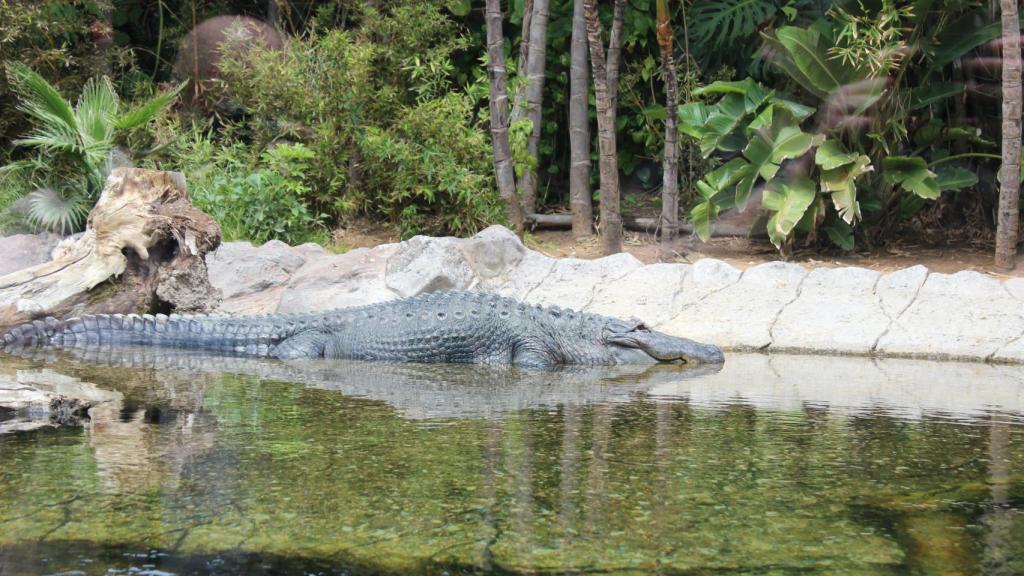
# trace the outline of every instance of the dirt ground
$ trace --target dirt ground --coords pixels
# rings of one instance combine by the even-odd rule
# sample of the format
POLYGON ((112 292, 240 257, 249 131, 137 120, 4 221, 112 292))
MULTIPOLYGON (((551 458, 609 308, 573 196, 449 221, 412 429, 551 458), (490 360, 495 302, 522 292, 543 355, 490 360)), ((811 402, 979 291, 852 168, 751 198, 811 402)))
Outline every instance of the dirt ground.
MULTIPOLYGON (((1024 262, 1009 274, 996 272, 992 264, 992 250, 989 246, 969 244, 931 245, 917 244, 907 244, 894 248, 883 248, 871 252, 835 253, 826 254, 809 250, 797 250, 788 261, 810 267, 834 267, 855 266, 884 271, 890 271, 921 264, 935 272, 952 273, 964 270, 973 270, 999 278, 1011 276, 1024 276, 1024 262)), ((781 256, 766 239, 739 237, 712 238, 708 243, 702 243, 695 237, 687 235, 676 241, 671 261, 692 263, 704 258, 716 258, 741 269, 769 261, 783 260, 781 256)), ((576 241, 569 231, 544 230, 527 233, 526 246, 552 257, 569 257, 589 259, 601 257, 601 248, 597 237, 576 241)), ((335 248, 340 251, 399 241, 398 231, 375 223, 358 222, 344 229, 337 230, 334 235, 335 248)), ((625 231, 623 249, 645 263, 659 262, 660 244, 652 235, 625 231)))

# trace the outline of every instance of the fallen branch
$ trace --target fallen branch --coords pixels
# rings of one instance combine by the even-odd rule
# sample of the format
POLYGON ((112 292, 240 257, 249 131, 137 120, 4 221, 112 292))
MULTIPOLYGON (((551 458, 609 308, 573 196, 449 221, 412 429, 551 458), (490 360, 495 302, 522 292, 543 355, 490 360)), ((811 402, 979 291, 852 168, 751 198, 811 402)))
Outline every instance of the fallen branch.
MULTIPOLYGON (((531 229, 571 229, 572 225, 571 215, 566 213, 550 214, 541 214, 533 213, 524 216, 525 221, 531 229)), ((633 231, 657 235, 660 234, 659 219, 652 217, 638 217, 622 216, 623 228, 633 231)), ((740 236, 744 237, 748 235, 748 231, 735 226, 720 225, 713 228, 712 237, 733 237, 740 236)), ((680 223, 678 228, 679 234, 693 234, 693 228, 690 223, 680 223)))

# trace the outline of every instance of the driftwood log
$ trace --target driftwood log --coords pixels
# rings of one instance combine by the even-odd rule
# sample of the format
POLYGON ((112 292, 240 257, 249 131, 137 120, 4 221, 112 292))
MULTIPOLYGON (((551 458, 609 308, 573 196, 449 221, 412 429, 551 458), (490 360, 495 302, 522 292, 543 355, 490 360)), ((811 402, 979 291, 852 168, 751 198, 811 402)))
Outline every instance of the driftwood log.
POLYGON ((209 216, 192 205, 187 196, 184 177, 179 173, 119 167, 112 172, 96 205, 88 217, 86 231, 76 239, 66 239, 56 247, 52 261, 0 277, 0 326, 10 326, 45 316, 68 317, 92 313, 136 313, 203 312, 216 306, 221 294, 208 283, 205 255, 219 246, 221 238, 220 226, 209 216))
MULTIPOLYGON (((524 216, 527 227, 531 229, 571 229, 572 221, 571 214, 564 213, 548 214, 531 213, 524 216)), ((660 235, 660 219, 655 217, 640 217, 622 216, 623 228, 632 231, 656 235, 660 235)), ((712 237, 741 237, 746 236, 750 233, 747 227, 733 225, 726 223, 720 223, 712 228, 712 237)), ((693 233, 692 224, 680 222, 678 226, 678 233, 683 234, 693 233)))

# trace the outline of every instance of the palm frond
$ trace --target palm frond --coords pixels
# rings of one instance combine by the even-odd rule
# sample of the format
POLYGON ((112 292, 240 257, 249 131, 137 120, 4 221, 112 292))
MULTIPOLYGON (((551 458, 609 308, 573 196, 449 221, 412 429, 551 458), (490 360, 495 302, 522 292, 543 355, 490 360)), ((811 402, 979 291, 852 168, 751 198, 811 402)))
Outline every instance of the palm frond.
POLYGON ((775 3, 770 0, 696 0, 690 10, 691 36, 695 44, 706 51, 730 46, 738 41, 752 37, 758 31, 758 25, 776 13, 777 9, 775 3))
POLYGON ((78 155, 83 155, 85 151, 78 139, 72 135, 59 131, 48 130, 49 127, 40 127, 22 138, 13 141, 14 145, 35 147, 51 152, 63 152, 78 155))
POLYGON ((50 126, 54 129, 58 129, 72 133, 77 131, 76 120, 74 112, 69 104, 52 85, 37 73, 22 63, 12 62, 7 65, 8 76, 11 84, 22 99, 19 108, 42 124, 50 126))
POLYGON ((114 128, 111 120, 117 116, 119 101, 115 91, 108 78, 104 77, 99 79, 90 79, 85 85, 76 107, 75 112, 79 132, 87 148, 95 144, 108 142, 112 139, 114 128))
POLYGON ((168 107, 185 87, 188 81, 182 83, 175 88, 164 92, 134 107, 124 114, 112 120, 113 125, 119 129, 132 129, 147 123, 168 107))
POLYGON ((44 229, 62 234, 69 234, 81 228, 88 213, 91 203, 85 195, 74 191, 62 193, 50 188, 40 188, 28 194, 28 220, 34 225, 44 229))

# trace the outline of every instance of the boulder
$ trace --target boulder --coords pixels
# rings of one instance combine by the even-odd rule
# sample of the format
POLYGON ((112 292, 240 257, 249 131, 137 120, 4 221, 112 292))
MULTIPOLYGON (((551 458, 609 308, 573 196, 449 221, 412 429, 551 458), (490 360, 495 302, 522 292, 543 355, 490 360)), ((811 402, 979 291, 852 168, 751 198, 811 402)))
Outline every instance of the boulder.
POLYGON ((772 349, 797 351, 816 350, 845 354, 868 354, 891 322, 874 289, 882 276, 879 272, 860 268, 813 269, 802 284, 798 298, 782 310, 772 330, 772 349))
POLYGON ((0 238, 0 276, 50 261, 51 253, 60 240, 59 236, 48 233, 40 234, 19 234, 0 238))
POLYGON ((221 290, 224 299, 216 311, 229 314, 266 314, 276 310, 287 283, 293 273, 306 263, 308 259, 327 254, 324 249, 314 244, 319 250, 312 249, 308 244, 292 248, 279 240, 271 240, 258 247, 248 242, 235 242, 225 243, 216 251, 208 255, 206 259, 210 282, 215 287, 221 290))
POLYGON ((953 274, 930 274, 909 306, 894 320, 888 332, 879 340, 877 351, 883 354, 907 356, 985 359, 1010 354, 1013 349, 1012 342, 1020 337, 1024 323, 1024 308, 1021 301, 1013 296, 1000 281, 977 272, 966 271, 953 274))
POLYGON ((771 331, 780 312, 797 297, 800 285, 808 272, 800 266, 781 262, 771 262, 749 268, 733 283, 728 283, 734 275, 720 263, 695 266, 692 276, 695 294, 687 294, 688 285, 684 287, 682 308, 679 314, 659 327, 668 333, 718 345, 729 349, 760 349, 768 347, 772 341, 771 331))
POLYGON ((477 282, 476 274, 466 259, 461 247, 463 241, 449 237, 436 238, 423 236, 417 236, 396 246, 395 252, 387 260, 385 275, 386 286, 401 298, 426 293, 453 290, 466 290, 472 288, 477 282))
POLYGON ((643 266, 642 262, 628 253, 621 253, 594 260, 587 260, 571 258, 555 260, 554 265, 538 286, 523 297, 527 302, 545 305, 554 305, 583 310, 591 303, 598 288, 613 282, 643 266))
POLYGON ((638 318, 653 327, 673 316, 678 311, 676 300, 692 267, 687 264, 659 263, 641 267, 606 285, 598 287, 593 300, 585 311, 621 318, 638 318))
POLYGON ((398 251, 398 244, 389 244, 370 249, 358 249, 339 255, 329 255, 309 261, 295 272, 284 286, 275 311, 279 313, 299 313, 323 311, 341 307, 359 306, 398 298, 397 294, 386 285, 386 273, 389 259, 398 251))

